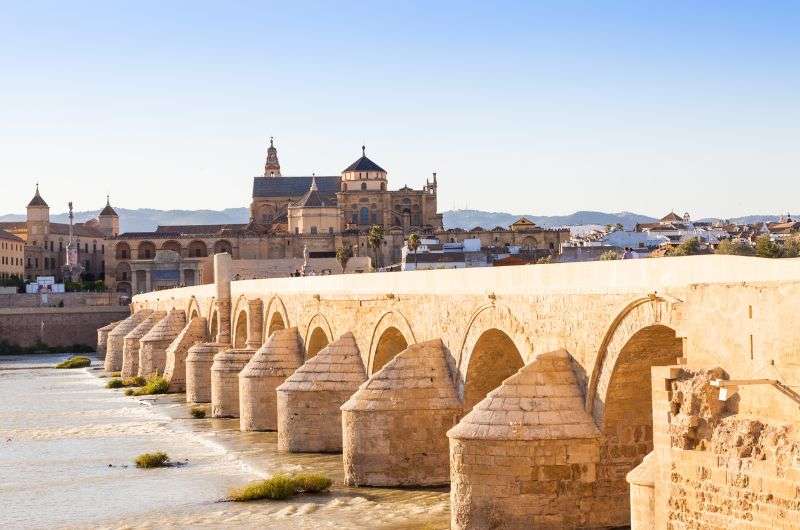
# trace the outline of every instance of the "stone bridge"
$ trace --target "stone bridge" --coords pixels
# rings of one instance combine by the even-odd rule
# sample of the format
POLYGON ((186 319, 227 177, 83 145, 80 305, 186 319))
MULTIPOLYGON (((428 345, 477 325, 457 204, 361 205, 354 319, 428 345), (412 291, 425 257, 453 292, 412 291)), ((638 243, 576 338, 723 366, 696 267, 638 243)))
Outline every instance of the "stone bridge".
MULTIPOLYGON (((211 401, 214 416, 241 416, 243 429, 277 429, 282 449, 343 452, 347 483, 364 486, 451 484, 452 528, 606 528, 631 524, 634 528, 747 527, 791 527, 800 515, 800 437, 798 433, 800 374, 800 260, 712 256, 226 282, 229 255, 215 255, 216 284, 152 292, 134 297, 132 320, 117 328, 142 339, 138 355, 157 350, 155 368, 173 380, 173 390, 186 390, 188 399, 211 401), (331 422, 328 414, 341 415, 341 422, 331 422)), ((125 347, 107 329, 109 358, 123 358, 125 347)))

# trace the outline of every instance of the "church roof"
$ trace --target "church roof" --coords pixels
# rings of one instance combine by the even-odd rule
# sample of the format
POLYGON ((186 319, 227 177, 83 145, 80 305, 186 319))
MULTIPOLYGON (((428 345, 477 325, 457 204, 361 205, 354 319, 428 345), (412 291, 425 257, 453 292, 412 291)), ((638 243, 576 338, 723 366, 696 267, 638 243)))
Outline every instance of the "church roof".
POLYGON ((361 157, 345 169, 342 172, 362 171, 373 171, 382 172, 386 173, 386 171, 371 160, 365 155, 365 148, 366 147, 362 146, 362 157, 361 157))
POLYGON ((254 177, 253 186, 253 198, 268 197, 284 197, 289 198, 302 196, 309 190, 312 179, 316 179, 317 185, 319 192, 325 195, 329 195, 337 193, 340 189, 341 176, 297 176, 295 177, 254 177))
POLYGON ((682 222, 683 218, 679 216, 675 213, 671 212, 659 220, 661 221, 659 222, 682 222))
POLYGON ((107 197, 107 204, 99 214, 99 216, 109 216, 118 217, 118 215, 115 210, 111 207, 110 202, 110 198, 107 197))
POLYGON ((15 235, 5 231, 5 230, 0 229, 0 239, 8 240, 18 242, 23 242, 24 240, 15 235))
POLYGON ((335 206, 335 201, 330 201, 320 193, 316 182, 316 178, 314 177, 309 189, 293 207, 306 208, 321 208, 335 206))
POLYGON ((48 205, 41 196, 39 192, 38 184, 36 185, 36 191, 34 196, 29 203, 27 207, 49 207, 48 205))

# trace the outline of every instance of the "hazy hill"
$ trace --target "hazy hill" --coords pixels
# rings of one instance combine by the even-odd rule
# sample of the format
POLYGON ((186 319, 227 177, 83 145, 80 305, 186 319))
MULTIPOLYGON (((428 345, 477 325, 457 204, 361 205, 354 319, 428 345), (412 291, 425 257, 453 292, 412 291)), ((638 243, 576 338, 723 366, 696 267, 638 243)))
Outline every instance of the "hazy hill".
MULTIPOLYGON (((477 210, 455 210, 443 212, 445 228, 455 228, 470 229, 477 226, 490 229, 496 226, 506 227, 523 216, 543 227, 621 224, 627 229, 632 229, 636 223, 654 222, 655 218, 630 212, 608 213, 593 211, 581 211, 562 216, 545 216, 518 214, 512 214, 504 212, 488 212, 477 210)), ((246 223, 249 219, 249 208, 230 208, 222 210, 181 210, 131 209, 115 208, 120 216, 121 231, 128 232, 153 231, 158 225, 246 223)), ((779 217, 772 215, 752 215, 729 219, 735 223, 752 223, 764 221, 775 221, 779 217)), ((99 210, 76 212, 76 221, 80 222, 97 217, 99 210)), ((0 221, 16 221, 25 220, 25 216, 18 214, 0 215, 0 221)), ((55 222, 68 222, 67 213, 51 214, 51 220, 55 222)), ((709 218, 704 220, 716 220, 709 218)))

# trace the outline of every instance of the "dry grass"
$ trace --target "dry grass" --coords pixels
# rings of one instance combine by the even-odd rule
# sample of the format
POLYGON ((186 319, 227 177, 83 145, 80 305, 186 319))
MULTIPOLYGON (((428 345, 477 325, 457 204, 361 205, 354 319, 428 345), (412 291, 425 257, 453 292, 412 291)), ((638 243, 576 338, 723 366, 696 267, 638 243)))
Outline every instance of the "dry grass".
POLYGON ((160 467, 168 467, 170 464, 169 458, 167 454, 163 452, 155 452, 153 453, 144 453, 138 456, 134 461, 137 468, 142 468, 144 469, 160 467))
POLYGON ((168 392, 169 384, 162 376, 155 375, 148 379, 145 385, 135 390, 133 395, 141 396, 145 395, 164 394, 168 392))
POLYGON ((91 361, 88 357, 84 356, 73 356, 68 359, 56 365, 55 368, 61 369, 65 369, 82 368, 87 367, 91 365, 91 361))
POLYGON ((269 479, 251 483, 241 488, 232 489, 229 493, 229 500, 237 502, 243 502, 262 499, 277 500, 283 500, 299 493, 316 493, 327 491, 333 483, 327 476, 317 473, 300 473, 294 475, 278 474, 269 479))

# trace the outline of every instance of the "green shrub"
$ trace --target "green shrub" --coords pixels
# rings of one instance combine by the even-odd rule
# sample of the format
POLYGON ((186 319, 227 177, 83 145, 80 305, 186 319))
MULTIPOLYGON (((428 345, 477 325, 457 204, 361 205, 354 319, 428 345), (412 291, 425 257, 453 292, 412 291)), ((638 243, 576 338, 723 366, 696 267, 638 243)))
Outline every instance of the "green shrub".
POLYGON ((122 380, 118 378, 115 378, 108 380, 105 386, 108 388, 113 389, 118 388, 122 388, 124 385, 122 380))
POLYGON ((241 488, 232 489, 229 493, 229 499, 236 502, 242 502, 261 499, 284 500, 298 493, 316 493, 328 490, 333 483, 327 476, 317 473, 300 473, 295 475, 278 474, 268 479, 251 483, 241 488))
POLYGON ((145 385, 135 390, 134 395, 140 396, 144 395, 163 394, 167 393, 169 386, 169 382, 162 377, 157 375, 154 375, 147 381, 145 385))
POLYGON ((201 406, 193 406, 190 412, 192 417, 198 419, 202 419, 206 417, 206 410, 201 406))
POLYGON ((153 453, 144 453, 138 456, 134 461, 137 468, 147 468, 166 467, 170 465, 169 458, 167 454, 163 452, 155 452, 153 453))
POLYGON ((229 499, 236 502, 242 502, 262 499, 279 500, 284 500, 295 494, 295 484, 291 477, 283 474, 273 476, 269 479, 251 483, 241 488, 232 489, 229 493, 229 499))
POLYGON ((117 378, 121 377, 121 372, 117 371, 118 372, 111 372, 109 375, 109 377, 113 377, 117 378))
POLYGON ((61 369, 67 369, 80 368, 87 367, 91 365, 91 361, 88 357, 82 356, 73 356, 68 359, 56 365, 55 367, 61 369))
POLYGON ((295 491, 298 493, 316 493, 328 490, 332 484, 332 480, 323 474, 317 473, 300 473, 294 475, 291 477, 295 485, 295 491))
POLYGON ((127 396, 132 396, 135 394, 135 390, 132 388, 127 388, 124 393, 127 396))
POLYGON ((126 387, 140 387, 145 385, 146 381, 143 377, 139 376, 133 376, 135 377, 126 378, 122 380, 123 386, 126 387))

